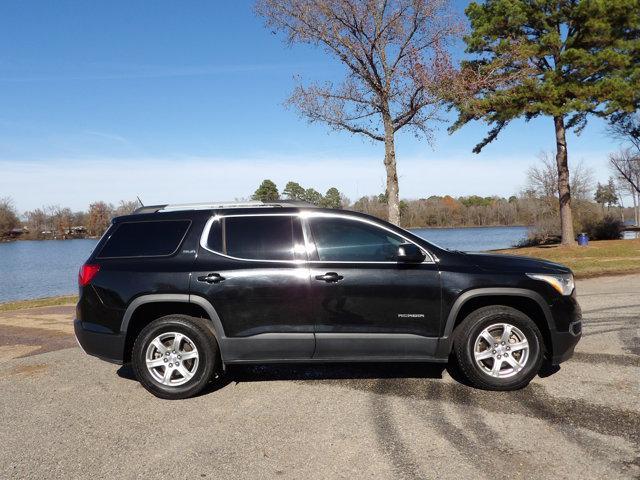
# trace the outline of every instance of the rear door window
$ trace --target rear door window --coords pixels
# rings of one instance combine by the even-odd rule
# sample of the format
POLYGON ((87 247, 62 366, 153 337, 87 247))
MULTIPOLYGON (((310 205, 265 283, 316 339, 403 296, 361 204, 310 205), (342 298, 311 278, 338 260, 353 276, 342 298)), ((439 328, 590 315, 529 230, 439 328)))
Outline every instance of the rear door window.
POLYGON ((187 220, 165 221, 126 222, 118 224, 99 253, 98 258, 133 257, 167 256, 173 254, 179 247, 186 234, 191 222, 187 220))
POLYGON ((297 216, 283 215, 259 215, 255 216, 230 216, 212 222, 208 238, 208 248, 212 250, 229 256, 243 259, 256 260, 288 261, 302 258, 305 253, 303 236, 300 221, 297 216))

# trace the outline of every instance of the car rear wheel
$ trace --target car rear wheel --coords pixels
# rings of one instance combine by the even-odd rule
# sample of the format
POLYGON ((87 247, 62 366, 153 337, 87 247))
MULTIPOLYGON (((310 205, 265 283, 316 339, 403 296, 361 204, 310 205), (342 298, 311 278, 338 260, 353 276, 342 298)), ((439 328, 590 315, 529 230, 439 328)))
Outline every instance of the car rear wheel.
POLYGON ((206 320, 182 315, 169 315, 153 321, 140 332, 134 344, 132 358, 133 369, 140 383, 149 391, 159 398, 170 399, 182 399, 196 395, 206 386, 220 365, 219 349, 214 335, 206 320))
POLYGON ((539 371, 543 358, 543 343, 541 334, 535 322, 521 311, 505 306, 491 306, 481 308, 468 315, 456 330, 454 341, 454 353, 460 370, 470 384, 478 388, 490 390, 514 390, 525 387, 539 371))

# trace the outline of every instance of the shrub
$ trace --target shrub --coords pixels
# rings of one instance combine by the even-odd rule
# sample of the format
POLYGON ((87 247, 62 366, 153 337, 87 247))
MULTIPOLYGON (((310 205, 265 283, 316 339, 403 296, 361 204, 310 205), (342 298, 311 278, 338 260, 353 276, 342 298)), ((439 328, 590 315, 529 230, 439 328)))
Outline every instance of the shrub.
POLYGON ((620 219, 609 216, 606 216, 599 220, 592 220, 585 223, 583 227, 583 232, 586 233, 591 240, 613 240, 622 238, 623 234, 623 223, 620 219))
POLYGON ((559 243, 561 238, 561 232, 559 219, 556 215, 542 217, 536 220, 529 230, 528 237, 520 242, 515 246, 520 248, 559 243))

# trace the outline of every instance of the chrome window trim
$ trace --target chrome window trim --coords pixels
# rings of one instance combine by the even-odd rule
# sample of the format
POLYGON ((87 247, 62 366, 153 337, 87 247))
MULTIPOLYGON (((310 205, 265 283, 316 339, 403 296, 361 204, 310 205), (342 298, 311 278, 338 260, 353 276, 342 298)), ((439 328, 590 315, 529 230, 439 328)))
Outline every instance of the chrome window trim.
POLYGON ((250 259, 232 256, 210 249, 207 245, 207 241, 211 227, 214 221, 218 221, 223 218, 236 217, 290 216, 299 218, 306 250, 308 256, 311 251, 315 249, 315 244, 310 241, 304 224, 308 218, 319 217, 334 217, 366 223, 375 227, 386 231, 401 238, 406 242, 417 246, 425 255, 425 260, 419 264, 435 264, 437 260, 430 252, 403 235, 388 228, 374 221, 359 217, 345 214, 304 210, 299 212, 232 214, 214 214, 206 223, 200 239, 200 246, 204 249, 210 252, 223 257, 235 260, 250 262, 282 263, 297 265, 306 264, 343 264, 347 265, 362 264, 386 264, 399 265, 400 263, 396 261, 334 261, 312 260, 282 260, 250 259))
MULTIPOLYGON (((211 227, 214 221, 218 221, 223 218, 240 217, 253 217, 276 216, 287 216, 300 218, 299 213, 295 212, 289 213, 276 213, 260 214, 256 213, 248 214, 216 214, 209 219, 205 225, 200 240, 200 246, 204 249, 210 252, 223 257, 235 260, 247 262, 283 263, 297 265, 305 264, 307 261, 302 259, 292 260, 279 260, 257 259, 251 259, 231 256, 221 252, 213 250, 207 246, 207 241, 211 227)), ((300 225, 302 229, 306 248, 307 241, 302 223, 300 225)))

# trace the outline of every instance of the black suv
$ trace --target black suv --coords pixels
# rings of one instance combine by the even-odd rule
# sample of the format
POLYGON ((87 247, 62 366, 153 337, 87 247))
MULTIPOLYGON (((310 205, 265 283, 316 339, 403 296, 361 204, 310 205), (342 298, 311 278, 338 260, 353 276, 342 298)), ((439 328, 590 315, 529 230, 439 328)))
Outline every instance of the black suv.
POLYGON ((581 335, 581 318, 571 270, 561 265, 523 257, 465 253, 443 249, 405 230, 378 219, 354 212, 322 209, 293 203, 275 203, 176 205, 144 207, 127 216, 116 218, 79 272, 80 295, 75 323, 76 338, 87 353, 115 363, 131 363, 139 382, 156 396, 171 399, 184 398, 196 394, 227 365, 272 362, 447 362, 451 356, 468 382, 482 389, 511 390, 525 386, 537 374, 543 361, 556 365, 570 357, 581 335))

